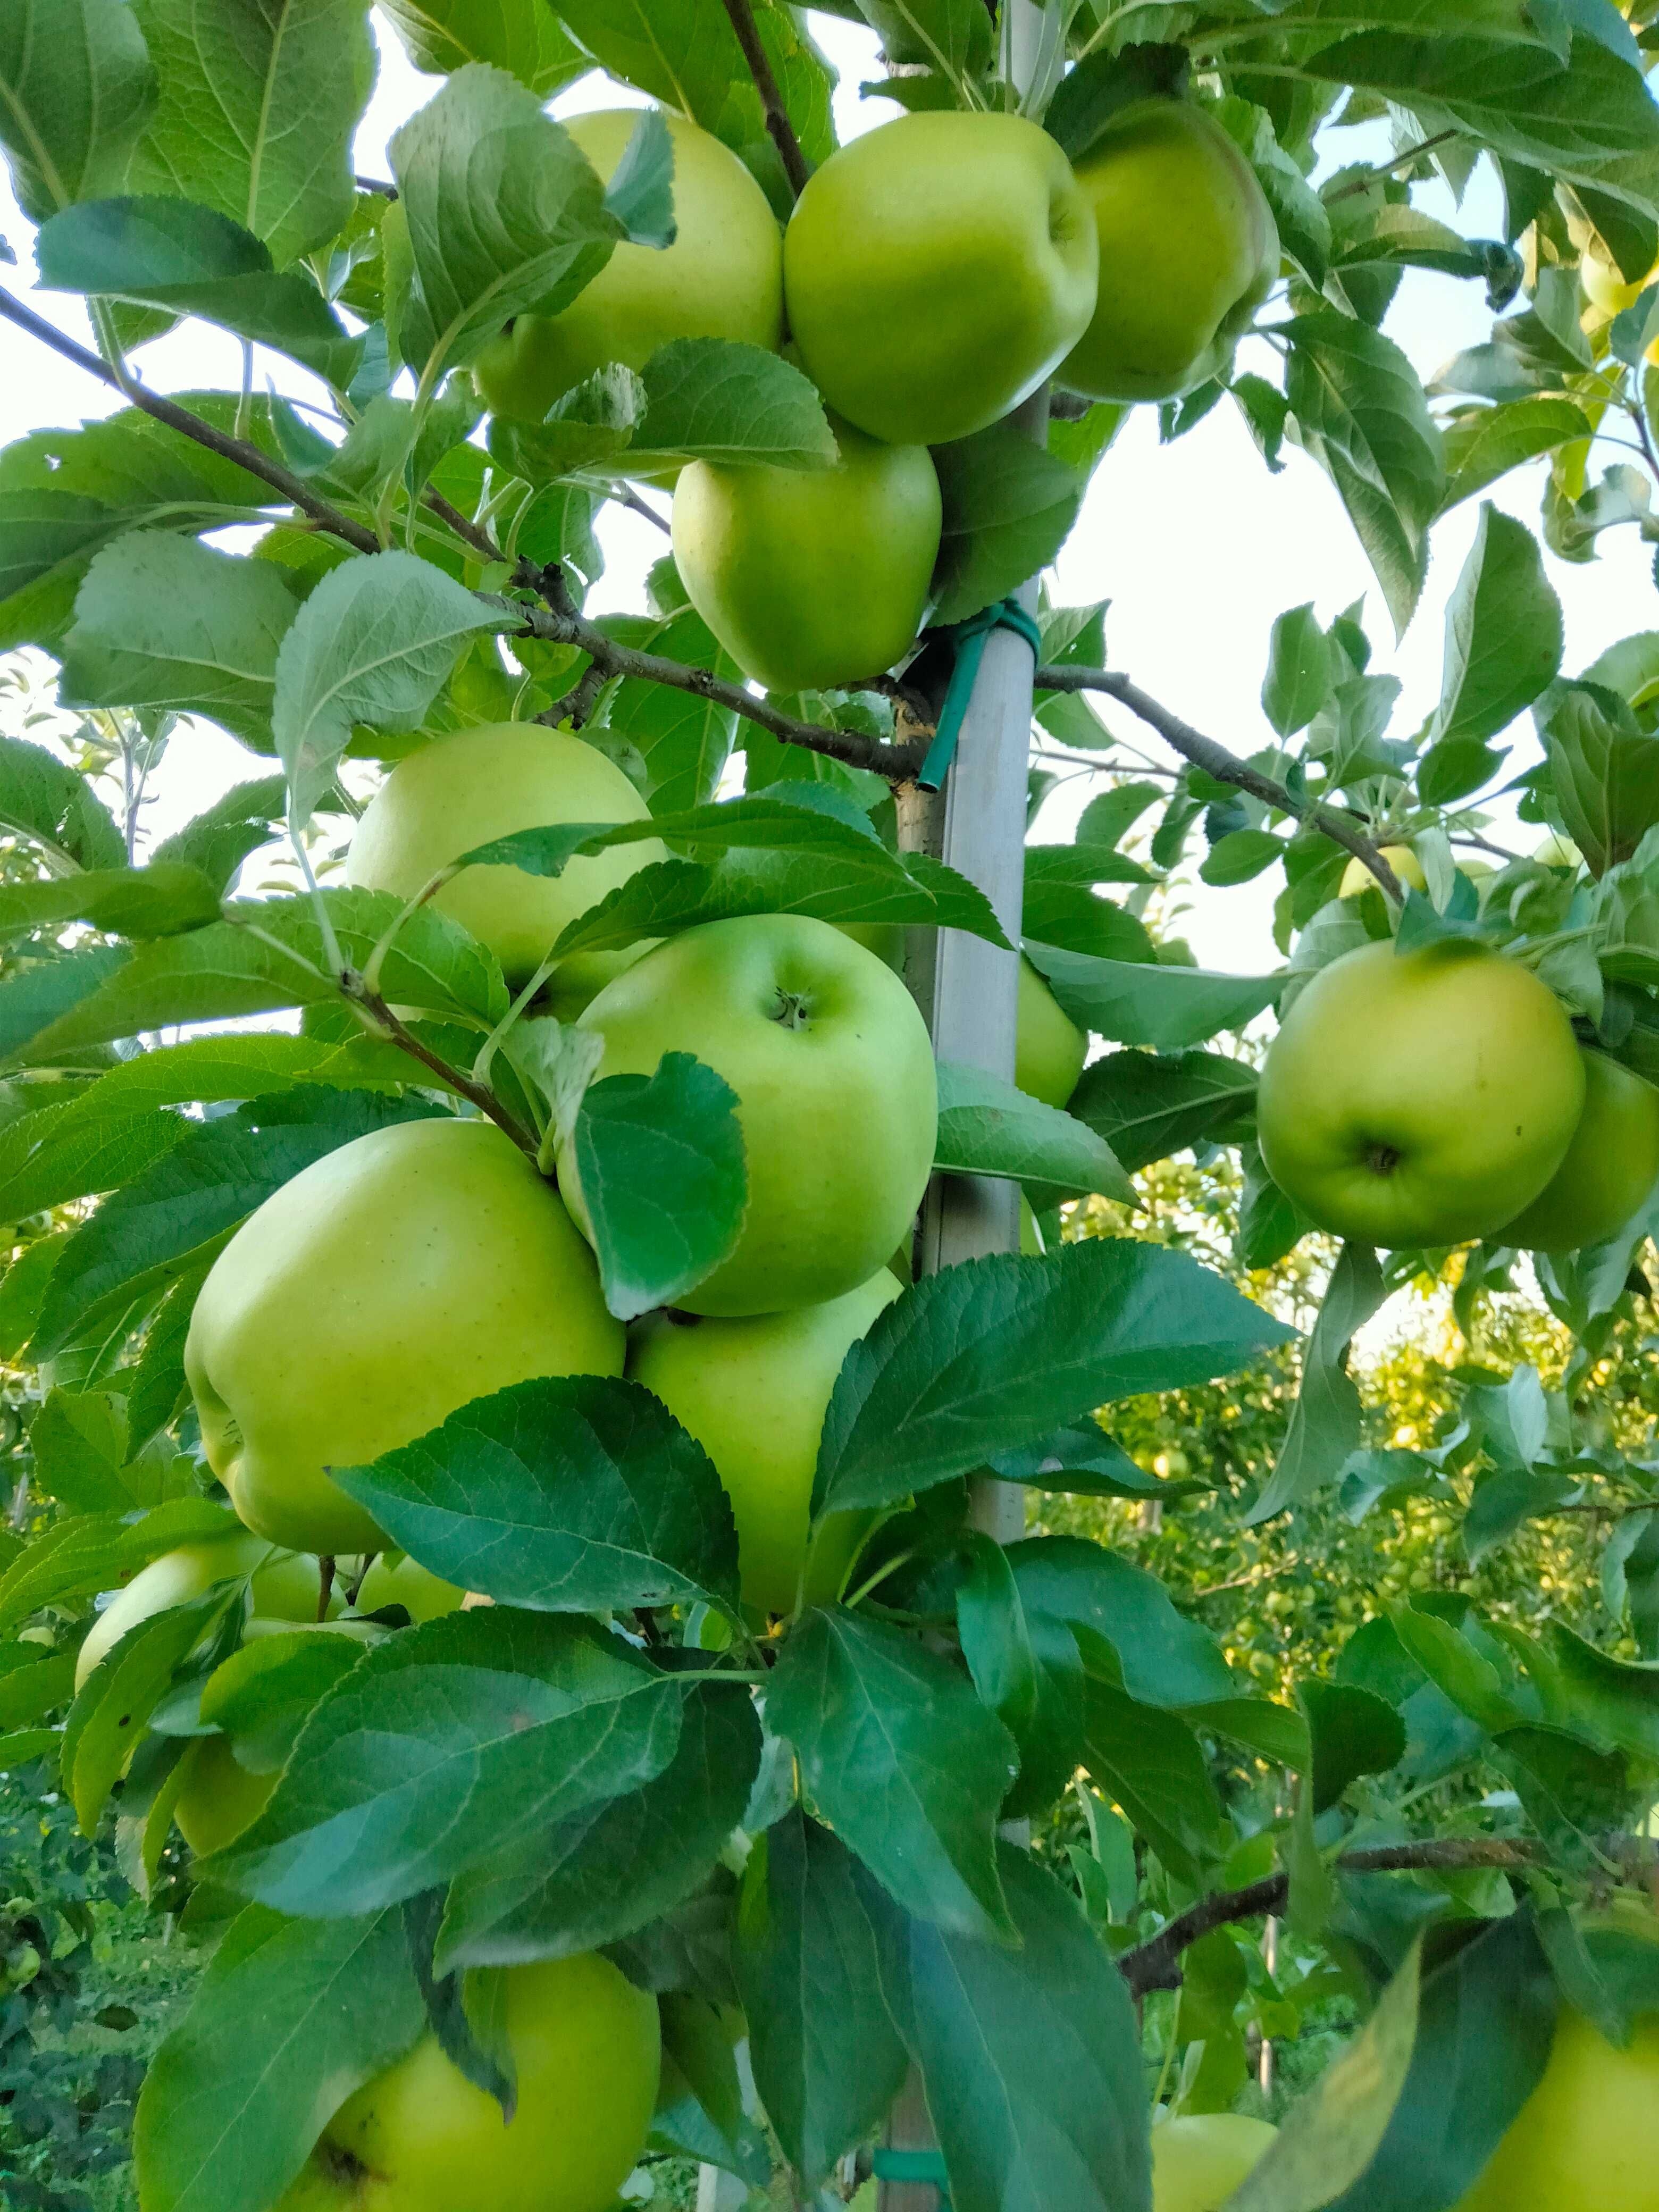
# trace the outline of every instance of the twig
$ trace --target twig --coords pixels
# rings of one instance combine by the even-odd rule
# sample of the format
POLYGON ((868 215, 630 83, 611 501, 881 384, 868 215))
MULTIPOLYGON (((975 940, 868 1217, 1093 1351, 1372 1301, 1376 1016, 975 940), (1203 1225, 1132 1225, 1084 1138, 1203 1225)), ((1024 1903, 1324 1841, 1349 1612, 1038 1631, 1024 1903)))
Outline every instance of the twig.
POLYGON ((617 503, 649 520, 658 530, 666 535, 672 531, 669 521, 626 483, 618 482, 612 484, 609 495, 617 503))
POLYGON ((354 177, 355 185, 358 191, 384 198, 390 201, 396 201, 400 196, 396 185, 387 180, 361 175, 354 177))
POLYGON ((6 292, 0 290, 0 314, 106 386, 123 392, 141 410, 263 480, 320 526, 362 552, 374 554, 383 550, 376 536, 318 496, 298 477, 247 441, 227 434, 130 378, 124 380, 100 356, 83 347, 6 292))
POLYGON ((762 101, 767 130, 772 138, 795 197, 800 196, 811 173, 789 118, 772 67, 758 33, 750 0, 724 0, 724 7, 762 101))
POLYGON ((1374 183, 1384 180, 1397 169, 1414 163, 1419 157, 1465 134, 1460 128, 1449 128, 1436 133, 1415 145, 1404 149, 1390 161, 1373 166, 1328 195, 1327 204, 1364 192, 1374 183))
POLYGON ((597 660, 590 661, 576 684, 548 708, 534 718, 537 722, 556 728, 567 720, 574 730, 581 729, 592 714, 599 695, 610 678, 597 660))
MULTIPOLYGON (((1221 1925, 1281 1912, 1288 1898, 1289 1876, 1281 1871, 1239 1890, 1209 1896, 1168 1922, 1157 1936, 1122 1954, 1117 1963, 1134 1994, 1180 1987, 1179 1958, 1185 1949, 1221 1925)), ((1540 1846, 1522 1840, 1474 1838, 1436 1840, 1355 1850, 1342 1854, 1334 1863, 1339 1872, 1352 1873, 1493 1868, 1520 1872, 1538 1864, 1545 1856, 1540 1846)))
POLYGON ((576 609, 558 566, 544 568, 522 560, 513 580, 519 587, 536 591, 544 602, 541 608, 480 594, 488 603, 520 619, 526 632, 548 642, 574 646, 587 654, 606 676, 629 677, 682 690, 730 709, 781 738, 855 768, 867 769, 896 783, 914 778, 924 755, 920 744, 890 744, 791 718, 744 689, 708 672, 660 656, 617 646, 576 609))
POLYGON ((337 978, 341 994, 371 1017, 374 1026, 392 1043, 426 1067, 444 1085, 471 1102, 533 1161, 538 1152, 536 1140, 489 1090, 461 1073, 433 1052, 402 1022, 378 992, 369 989, 360 975, 348 968, 337 978))
POLYGON ((1347 815, 1318 802, 1297 799, 1285 786, 1251 766, 1159 704, 1126 676, 1102 668, 1047 665, 1037 668, 1034 679, 1037 689, 1072 692, 1098 691, 1114 698, 1158 732, 1175 750, 1215 781, 1247 792, 1282 813, 1309 823, 1361 860, 1389 897, 1402 906, 1406 894, 1390 864, 1347 815))

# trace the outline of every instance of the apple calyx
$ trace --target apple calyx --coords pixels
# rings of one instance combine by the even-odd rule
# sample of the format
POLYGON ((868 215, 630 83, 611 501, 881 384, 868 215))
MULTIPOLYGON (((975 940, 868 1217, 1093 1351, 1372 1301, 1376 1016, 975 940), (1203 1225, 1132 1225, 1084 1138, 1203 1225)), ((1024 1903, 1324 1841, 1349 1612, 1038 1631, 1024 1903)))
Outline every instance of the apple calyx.
POLYGON ((777 1005, 771 1018, 788 1030, 799 1030, 805 1026, 810 1018, 810 1006, 807 998, 799 993, 787 991, 779 986, 776 994, 777 1005))
POLYGON ((1368 1147, 1365 1153, 1365 1164, 1374 1173, 1385 1176, 1391 1174, 1399 1165, 1402 1156, 1398 1149, 1385 1143, 1377 1143, 1368 1147))

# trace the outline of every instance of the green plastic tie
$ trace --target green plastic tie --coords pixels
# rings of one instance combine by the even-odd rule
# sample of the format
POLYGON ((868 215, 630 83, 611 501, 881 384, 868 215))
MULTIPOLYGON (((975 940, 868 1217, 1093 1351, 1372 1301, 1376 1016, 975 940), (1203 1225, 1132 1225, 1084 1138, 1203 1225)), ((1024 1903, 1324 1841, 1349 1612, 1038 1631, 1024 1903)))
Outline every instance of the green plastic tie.
POLYGON ((1041 635, 1036 619, 1012 597, 994 604, 952 629, 956 660, 933 738, 917 778, 918 787, 933 793, 940 790, 954 757, 960 732, 988 636, 997 629, 1008 629, 1030 643, 1035 658, 1041 655, 1041 635))
POLYGON ((902 2184, 934 2186, 938 2192, 940 2212, 951 2212, 948 2180, 943 2154, 935 2148, 908 2149, 879 2147, 872 2154, 872 2172, 877 2179, 902 2184))

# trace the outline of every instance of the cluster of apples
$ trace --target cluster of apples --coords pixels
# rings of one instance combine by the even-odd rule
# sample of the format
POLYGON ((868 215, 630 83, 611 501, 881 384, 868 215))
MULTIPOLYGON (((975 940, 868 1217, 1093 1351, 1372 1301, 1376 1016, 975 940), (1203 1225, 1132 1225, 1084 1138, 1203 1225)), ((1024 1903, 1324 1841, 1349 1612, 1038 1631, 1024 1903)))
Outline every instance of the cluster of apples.
MULTIPOLYGON (((1271 210, 1247 161, 1224 130, 1198 105, 1158 97, 1122 109, 1075 171, 1057 142, 1037 125, 1012 114, 928 112, 904 116, 848 143, 811 177, 781 236, 763 191, 733 154, 693 123, 671 116, 677 240, 665 251, 624 245, 570 307, 555 317, 520 316, 476 365, 477 386, 494 413, 536 422, 582 380, 614 361, 637 370, 665 343, 701 336, 790 350, 830 410, 840 459, 826 471, 694 462, 678 473, 672 542, 686 591, 714 635, 749 676, 777 692, 848 686, 890 669, 908 649, 925 615, 941 539, 941 494, 932 451, 994 424, 1052 378, 1088 397, 1134 402, 1176 396, 1215 374, 1279 273, 1280 248, 1271 210)), ((620 160, 637 116, 626 109, 574 118, 570 133, 606 180, 620 160)))

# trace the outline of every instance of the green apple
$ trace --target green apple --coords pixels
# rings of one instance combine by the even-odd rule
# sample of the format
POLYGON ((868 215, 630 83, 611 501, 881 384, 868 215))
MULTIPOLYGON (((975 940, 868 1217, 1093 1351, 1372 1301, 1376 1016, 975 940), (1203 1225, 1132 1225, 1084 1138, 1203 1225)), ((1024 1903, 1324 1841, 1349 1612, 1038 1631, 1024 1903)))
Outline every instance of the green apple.
POLYGON ((1329 1233, 1389 1249, 1450 1244, 1496 1232, 1539 1195, 1561 1164, 1584 1105, 1583 1060, 1560 1002, 1528 969, 1466 940, 1435 943, 1401 955, 1391 942, 1373 943, 1345 955, 1314 975, 1284 1019, 1266 1057, 1256 1099, 1259 1139, 1267 1170, 1281 1189, 1329 1233))
POLYGON ((794 209, 784 240, 785 295, 793 341, 830 406, 860 429, 895 445, 948 443, 988 426, 1036 390, 1081 338, 1095 310, 1098 278, 1097 238, 1091 207, 1058 143, 1036 124, 1008 113, 934 112, 906 115, 851 140, 814 173, 794 209))
POLYGON ((408 1612, 412 1624, 420 1624, 461 1608, 466 1592, 436 1576, 404 1553, 394 1550, 380 1553, 370 1565, 356 1590, 353 1609, 359 1614, 368 1614, 392 1604, 400 1605, 408 1612))
POLYGON ((222 1735, 201 1737, 186 1751, 187 1771, 173 1812, 175 1823, 193 1854, 201 1859, 226 1846, 259 1815, 275 1790, 280 1770, 255 1775, 240 1763, 228 1740, 222 1735))
POLYGON ((896 973, 903 975, 906 960, 906 929, 901 925, 875 923, 872 924, 837 924, 845 934, 875 955, 896 973))
POLYGON ((836 1300, 781 1313, 726 1320, 659 1313, 638 1325, 632 1334, 627 1372, 656 1395, 707 1451, 731 1500, 738 1529, 744 1601, 763 1613, 790 1614, 803 1595, 806 1603, 833 1601, 870 1522, 867 1514, 841 1514, 828 1520, 807 1557, 810 1501, 823 1424, 836 1380, 849 1347, 900 1292, 900 1282, 885 1270, 836 1300))
POLYGON ((675 561, 693 606, 748 676, 776 691, 836 688, 882 673, 909 649, 922 621, 940 542, 941 495, 933 459, 921 444, 880 445, 843 422, 835 423, 840 459, 826 471, 690 463, 679 474, 671 522, 675 561))
POLYGON ((1056 374, 1060 384, 1095 398, 1123 402, 1164 400, 1191 391, 1224 369, 1234 345, 1278 277, 1281 249, 1272 211, 1249 164, 1229 135, 1201 107, 1157 98, 1121 109, 1078 167, 1076 177, 1094 215, 1098 240, 1099 294, 1092 321, 1056 374))
MULTIPOLYGON (((1410 846, 1389 843, 1380 848, 1381 857, 1389 863, 1402 886, 1426 893, 1427 881, 1421 863, 1410 846)), ((1342 900, 1358 896, 1368 890, 1377 887, 1376 878, 1364 861, 1356 856, 1349 860, 1340 878, 1338 895, 1342 900)))
POLYGON ((1565 2005, 1559 2015, 1547 2063, 1541 2078, 1456 2212, 1653 2212, 1659 2193, 1659 2017, 1639 2018, 1627 2048, 1611 2045, 1585 2016, 1565 2005))
POLYGON ((1559 1253, 1603 1243, 1631 1219, 1659 1180, 1659 1093, 1643 1079, 1598 1051, 1583 1054, 1586 1085, 1584 1109, 1559 1168, 1539 1197, 1499 1232, 1500 1242, 1529 1249, 1559 1253))
MULTIPOLYGON (((349 884, 409 899, 463 853, 516 831, 556 823, 614 823, 646 819, 649 810, 632 783, 605 754, 579 738, 530 722, 476 727, 428 743, 394 768, 356 825, 345 871, 349 884)), ((433 901, 495 954, 511 986, 521 986, 541 964, 562 929, 646 865, 667 857, 659 841, 649 840, 571 860, 556 878, 535 877, 507 866, 464 869, 433 901)), ((623 955, 579 955, 560 965, 554 980, 563 988, 608 980, 623 955)))
POLYGON ((493 1124, 447 1117, 398 1125, 362 1137, 313 1164, 268 1199, 236 1233, 210 1271, 194 1309, 185 1358, 208 1459, 243 1521, 258 1534, 299 1549, 331 1554, 383 1548, 385 1539, 369 1516, 329 1479, 331 1466, 363 1464, 432 1429, 463 1404, 532 1376, 621 1373, 624 1333, 605 1309, 595 1266, 554 1189, 493 1124))
MULTIPOLYGON (((112 1647, 128 1632, 160 1613, 204 1596, 217 1583, 251 1574, 252 1610, 255 1616, 286 1623, 317 1621, 321 1592, 319 1564, 317 1558, 277 1553, 263 1537, 239 1531, 176 1548, 149 1563, 117 1594, 97 1617, 82 1644, 76 1662, 76 1686, 77 1692, 112 1647)), ((336 1593, 330 1600, 329 1618, 337 1613, 343 1601, 336 1593)))
POLYGON ((1064 1108, 1076 1087, 1087 1057, 1088 1036, 1063 1012, 1045 979, 1022 954, 1018 984, 1015 1085, 1024 1093, 1053 1107, 1064 1108))
POLYGON ((656 2099, 662 2051, 657 2002, 598 1954, 504 1969, 500 1977, 506 2041, 517 2072, 516 2117, 505 2126, 499 2104, 459 2073, 428 2033, 405 2057, 349 2096, 329 2120, 307 2166, 274 2212, 605 2212, 643 2149, 656 2099))
POLYGON ((1217 2113, 1168 2118, 1154 2124, 1151 2135, 1153 2212, 1218 2212, 1274 2141, 1277 2130, 1269 2124, 1240 2115, 1217 2113))
MULTIPOLYGON (((705 923, 662 945, 599 994, 576 1024, 605 1040, 599 1075, 653 1074, 665 1053, 690 1053, 720 1074, 736 1093, 745 1151, 749 1205, 732 1256, 678 1304, 695 1313, 724 1316, 778 1312, 838 1298, 871 1279, 906 1236, 930 1176, 937 1136, 937 1080, 926 1024, 902 981, 878 959, 830 924, 801 915, 767 915, 705 923)), ((579 1224, 586 1218, 569 1146, 559 1152, 560 1183, 579 1224)))
MULTIPOLYGON (((738 341, 775 351, 781 342, 783 257, 778 224, 762 189, 738 156, 713 135, 678 114, 664 112, 673 150, 674 243, 665 249, 625 244, 616 246, 607 264, 568 307, 554 317, 521 314, 474 364, 473 376, 490 411, 536 422, 568 391, 612 361, 640 371, 659 347, 679 338, 706 337, 738 341)), ((641 118, 637 108, 571 116, 563 125, 604 181, 608 184, 641 118)))

